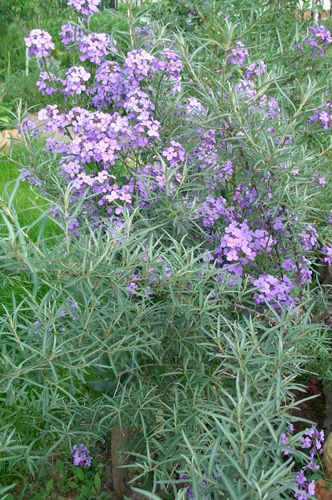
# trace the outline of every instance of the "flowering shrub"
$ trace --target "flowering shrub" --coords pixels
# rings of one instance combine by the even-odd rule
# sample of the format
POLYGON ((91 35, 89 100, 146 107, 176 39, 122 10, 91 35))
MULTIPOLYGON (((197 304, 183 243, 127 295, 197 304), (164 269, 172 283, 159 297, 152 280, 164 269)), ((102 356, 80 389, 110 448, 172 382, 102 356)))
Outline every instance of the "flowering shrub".
MULTIPOLYGON (((320 197, 329 181, 321 155, 311 153, 303 143, 302 125, 308 122, 307 105, 315 90, 308 85, 298 106, 276 86, 269 89, 268 75, 276 70, 268 57, 253 57, 254 44, 232 39, 234 29, 229 19, 222 44, 200 45, 200 39, 185 40, 164 35, 158 25, 137 26, 129 7, 129 35, 119 42, 110 33, 90 32, 87 16, 98 11, 98 1, 74 0, 68 2, 78 14, 77 23, 66 23, 61 30, 62 45, 73 53, 74 65, 57 73, 47 64, 52 42, 47 35, 32 31, 26 42, 45 63, 37 84, 41 92, 62 98, 62 105, 50 104, 38 114, 48 131, 63 134, 63 141, 49 137, 43 147, 27 121, 21 124, 21 135, 27 145, 21 177, 39 188, 51 205, 34 242, 20 225, 13 202, 14 194, 9 196, 2 215, 12 238, 4 238, 4 257, 0 263, 11 278, 23 272, 32 288, 18 313, 8 311, 2 325, 6 339, 3 381, 10 387, 9 408, 20 396, 28 407, 32 390, 38 394, 27 418, 43 430, 32 438, 31 450, 40 450, 45 436, 61 430, 61 444, 71 450, 75 465, 91 465, 86 445, 73 446, 79 434, 87 445, 120 421, 135 430, 137 448, 127 445, 143 474, 154 473, 154 484, 180 498, 182 493, 197 498, 292 498, 296 490, 311 494, 310 482, 304 487, 305 469, 293 471, 303 457, 303 449, 289 451, 285 425, 295 420, 290 412, 299 367, 304 361, 303 346, 319 341, 319 322, 310 321, 316 262, 323 254, 329 263, 330 245, 321 248, 321 230, 316 224, 320 197), (49 243, 42 230, 51 216, 62 232, 49 243), (24 349, 25 358, 17 364, 10 361, 24 349), (75 315, 69 313, 75 303, 75 315)), ((203 30, 210 23, 208 11, 196 12, 203 30)), ((32 471, 41 453, 36 451, 27 458, 32 471)), ((317 450, 321 439, 309 433, 304 439, 315 438, 317 450)))

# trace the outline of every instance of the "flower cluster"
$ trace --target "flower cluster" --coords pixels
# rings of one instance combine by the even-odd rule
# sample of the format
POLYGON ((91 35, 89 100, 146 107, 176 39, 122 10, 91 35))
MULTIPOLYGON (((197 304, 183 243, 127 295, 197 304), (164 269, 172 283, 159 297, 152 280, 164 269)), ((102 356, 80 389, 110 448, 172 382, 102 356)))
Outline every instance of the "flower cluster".
POLYGON ((26 118, 22 121, 21 125, 19 122, 17 125, 19 135, 20 134, 29 134, 33 136, 35 136, 39 134, 39 131, 36 126, 35 123, 30 120, 26 118))
MULTIPOLYGON (((303 450, 308 449, 310 454, 310 459, 307 464, 302 467, 301 470, 294 473, 295 479, 294 497, 300 500, 308 500, 308 495, 315 496, 315 480, 308 479, 308 472, 315 470, 319 470, 320 466, 314 462, 316 455, 320 455, 323 451, 324 435, 324 431, 319 431, 314 427, 311 429, 306 429, 304 433, 300 438, 301 445, 300 446, 303 450)), ((295 446, 288 446, 289 438, 284 431, 281 435, 281 441, 282 445, 287 445, 282 448, 281 452, 286 456, 292 454, 295 446)), ((290 424, 290 429, 291 433, 294 432, 294 427, 290 424)))
POLYGON ((257 304, 261 304, 265 302, 265 301, 277 308, 281 305, 282 306, 289 306, 294 304, 294 300, 290 295, 292 288, 292 283, 290 279, 286 275, 282 275, 281 279, 278 278, 270 274, 259 275, 257 279, 252 280, 252 284, 259 289, 259 293, 254 293, 254 300, 257 304))
POLYGON ((89 467, 91 466, 92 458, 90 455, 90 452, 84 444, 80 444, 79 446, 75 445, 73 446, 72 450, 73 464, 76 466, 84 466, 89 467))
POLYGON ((318 235, 317 231, 313 226, 309 225, 308 225, 306 229, 299 234, 299 237, 305 251, 311 250, 317 248, 318 244, 317 241, 318 235))
POLYGON ((240 41, 236 41, 236 46, 231 48, 227 49, 227 52, 229 52, 229 55, 227 56, 227 60, 231 62, 233 64, 238 64, 241 66, 243 66, 245 62, 246 57, 248 57, 249 53, 247 49, 244 44, 240 41))
POLYGON ((52 95, 54 93, 58 92, 58 84, 63 85, 64 81, 60 78, 57 77, 53 74, 49 72, 45 71, 41 71, 39 75, 38 81, 36 83, 39 89, 42 94, 52 95))
POLYGON ((72 96, 76 94, 78 95, 83 93, 81 92, 87 92, 86 82, 90 79, 91 75, 83 66, 73 66, 67 70, 66 75, 66 80, 62 83, 66 86, 62 91, 64 94, 72 96))
MULTIPOLYGON (((294 491, 294 498, 301 500, 308 500, 308 495, 315 496, 315 480, 311 480, 307 478, 308 472, 320 469, 320 466, 314 462, 315 456, 321 454, 323 449, 322 447, 324 440, 324 431, 319 432, 316 428, 306 429, 306 430, 300 440, 302 444, 299 446, 303 449, 310 449, 310 459, 307 464, 302 467, 300 471, 294 473, 295 483, 293 491, 294 491)), ((281 445, 282 443, 281 453, 286 456, 292 455, 295 447, 289 445, 289 438, 286 432, 281 432, 281 445)), ((188 477, 184 474, 179 474, 179 479, 182 480, 187 488, 186 493, 187 500, 198 500, 198 499, 193 496, 193 490, 192 486, 188 485, 188 477)), ((294 426, 289 423, 289 429, 291 434, 295 431, 294 426)), ((206 481, 203 479, 201 483, 203 488, 206 486, 206 481)), ((218 478, 217 476, 214 472, 212 476, 216 482, 218 478)), ((201 496, 199 500, 205 500, 201 496)))
POLYGON ((332 104, 331 100, 328 100, 320 105, 320 106, 310 118, 308 122, 310 123, 313 122, 317 123, 319 127, 323 128, 327 130, 332 127, 332 104))
POLYGON ((109 36, 108 34, 104 33, 90 33, 87 35, 81 35, 78 41, 77 48, 80 53, 79 57, 82 62, 88 59, 91 63, 99 64, 103 61, 106 55, 110 54, 114 57, 116 41, 109 36))
POLYGON ((325 246, 321 249, 323 253, 324 254, 325 254, 323 259, 325 263, 327 263, 330 267, 332 264, 332 247, 330 246, 325 246))
POLYGON ((266 65, 263 60, 259 60, 259 61, 252 63, 247 66, 247 69, 244 75, 246 79, 249 79, 253 77, 253 75, 254 75, 258 76, 259 74, 263 75, 265 73, 266 65))
POLYGON ((26 46, 30 49, 28 53, 30 55, 35 54, 37 58, 47 57, 50 56, 51 52, 55 47, 50 34, 45 31, 38 29, 33 29, 29 34, 29 36, 24 38, 26 46))
POLYGON ((323 56, 324 52, 323 47, 320 47, 319 43, 323 43, 324 45, 332 43, 332 38, 329 30, 322 25, 315 27, 309 27, 309 33, 315 36, 311 37, 307 37, 304 39, 304 43, 309 44, 312 49, 312 55, 317 58, 318 54, 323 56))
POLYGON ((315 428, 307 429, 304 434, 300 439, 302 443, 301 448, 310 450, 310 457, 311 459, 309 463, 303 467, 300 471, 295 473, 297 490, 294 495, 299 500, 307 500, 307 494, 311 495, 315 495, 315 480, 309 481, 306 476, 307 472, 311 470, 319 470, 320 466, 314 463, 313 459, 314 459, 316 454, 321 454, 323 451, 324 435, 324 431, 319 431, 315 428))
POLYGON ((96 13, 99 11, 98 7, 97 7, 101 1, 102 0, 68 0, 67 5, 73 7, 74 11, 79 12, 80 12, 85 15, 96 13))
POLYGON ((71 44, 76 43, 79 41, 84 34, 82 29, 78 26, 73 24, 74 23, 67 23, 69 24, 62 25, 60 33, 61 39, 62 44, 68 49, 66 50, 70 50, 68 46, 71 44))
POLYGON ((248 225, 247 221, 240 223, 234 221, 225 227, 225 233, 220 240, 220 245, 216 248, 215 253, 225 257, 228 262, 233 262, 238 261, 244 265, 254 260, 256 256, 262 252, 270 253, 273 242, 267 231, 263 229, 251 230, 248 225))

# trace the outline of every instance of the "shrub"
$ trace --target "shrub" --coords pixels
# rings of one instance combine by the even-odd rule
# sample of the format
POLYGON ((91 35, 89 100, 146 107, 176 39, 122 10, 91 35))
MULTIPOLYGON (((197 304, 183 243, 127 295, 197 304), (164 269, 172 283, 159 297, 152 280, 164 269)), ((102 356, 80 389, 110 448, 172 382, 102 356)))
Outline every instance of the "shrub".
MULTIPOLYGON (((128 33, 122 33, 121 46, 109 33, 89 32, 89 19, 85 17, 62 27, 63 44, 73 51, 74 64, 64 74, 53 72, 35 38, 47 40, 47 57, 51 41, 40 29, 27 38, 30 49, 45 65, 37 84, 42 92, 62 100, 61 106, 48 105, 39 115, 48 120, 47 129, 69 136, 69 143, 48 139, 45 150, 38 147, 39 138, 29 132, 29 124, 22 125, 22 146, 25 150, 23 177, 39 187, 51 204, 50 213, 44 213, 28 228, 21 228, 15 209, 14 194, 3 202, 4 231, 2 267, 10 284, 20 272, 32 286, 18 305, 14 296, 2 323, 3 343, 3 389, 6 393, 6 416, 25 409, 23 423, 18 417, 6 449, 5 464, 11 472, 23 459, 32 472, 57 449, 69 449, 98 439, 118 423, 135 431, 126 448, 144 475, 153 474, 154 488, 179 499, 193 494, 195 498, 291 498, 299 488, 293 468, 311 460, 297 446, 300 436, 285 437, 296 406, 294 391, 303 388, 295 378, 308 357, 302 353, 313 342, 320 343, 320 317, 310 317, 316 300, 314 266, 323 251, 315 221, 324 195, 326 151, 308 150, 302 132, 318 90, 309 79, 297 87, 294 101, 279 87, 277 69, 262 58, 251 59, 251 50, 245 39, 237 39, 231 19, 220 27, 220 40, 202 42, 194 36, 169 35, 159 23, 143 28, 140 22, 146 11, 134 18, 128 5, 128 33), (49 243, 43 233, 51 214, 62 232, 49 243), (28 232, 41 221, 40 231, 33 240, 28 232), (23 446, 19 445, 27 428, 33 429, 23 446), (295 450, 285 453, 285 443, 295 450)), ((211 21, 200 12, 203 25, 211 21)), ((280 65, 281 81, 288 82, 280 65)), ((304 498, 312 489, 309 481, 304 498)))

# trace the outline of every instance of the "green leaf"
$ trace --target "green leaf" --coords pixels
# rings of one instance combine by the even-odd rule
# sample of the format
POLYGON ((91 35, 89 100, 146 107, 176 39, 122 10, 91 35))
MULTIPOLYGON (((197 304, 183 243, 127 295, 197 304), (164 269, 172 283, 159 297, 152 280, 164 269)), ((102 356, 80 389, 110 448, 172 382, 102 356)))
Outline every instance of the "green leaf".
POLYGON ((81 492, 81 494, 87 497, 89 497, 90 493, 86 486, 84 485, 82 485, 81 492))
POLYGON ((58 471, 63 472, 64 470, 64 466, 63 462, 59 459, 57 459, 56 462, 56 469, 57 467, 58 471))
POLYGON ((323 12, 323 6, 321 5, 317 5, 317 7, 316 7, 319 14, 322 14, 323 12))
POLYGON ((7 494, 4 498, 4 500, 14 500, 14 498, 12 494, 11 493, 7 494))
POLYGON ((101 479, 98 473, 97 472, 94 478, 94 484, 97 491, 99 491, 101 487, 101 479))
POLYGON ((68 481, 67 485, 68 484, 71 488, 73 488, 77 489, 78 485, 76 482, 72 481, 68 481))
POLYGON ((114 382, 109 382, 106 380, 100 380, 98 381, 90 381, 88 382, 91 387, 97 391, 104 393, 111 394, 113 394, 116 389, 118 383, 114 382))
POLYGON ((51 492, 53 488, 54 478, 52 478, 47 482, 46 486, 46 490, 48 494, 49 493, 51 492))
POLYGON ((153 500, 161 500, 161 498, 154 494, 150 492, 142 490, 137 488, 133 487, 131 489, 136 492, 140 493, 146 496, 148 499, 153 500))
POLYGON ((169 493, 165 492, 161 492, 160 494, 162 499, 165 500, 173 500, 174 496, 174 494, 169 493))
POLYGON ((142 489, 148 491, 150 491, 152 487, 152 485, 151 474, 147 474, 142 485, 142 489))
POLYGON ((76 477, 81 481, 84 481, 85 479, 84 471, 80 468, 78 467, 75 472, 76 477))

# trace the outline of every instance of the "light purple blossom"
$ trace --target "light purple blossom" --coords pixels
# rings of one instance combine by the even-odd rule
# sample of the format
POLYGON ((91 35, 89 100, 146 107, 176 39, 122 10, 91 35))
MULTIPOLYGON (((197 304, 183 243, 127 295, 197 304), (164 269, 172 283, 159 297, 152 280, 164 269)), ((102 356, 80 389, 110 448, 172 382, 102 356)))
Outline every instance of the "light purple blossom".
POLYGON ((73 6, 73 10, 77 12, 80 12, 85 15, 96 13, 99 11, 98 7, 97 7, 101 1, 102 0, 68 0, 67 3, 68 6, 72 5, 73 6))
POLYGON ((35 136, 39 134, 39 131, 35 123, 30 120, 26 118, 24 118, 21 125, 19 122, 17 125, 19 135, 20 134, 24 133, 25 134, 29 134, 33 136, 35 136))
POLYGON ((38 81, 36 83, 37 86, 43 95, 45 94, 50 95, 57 92, 58 91, 57 84, 63 85, 64 84, 63 80, 57 77, 53 74, 49 72, 45 71, 41 71, 39 75, 38 81), (53 85, 48 84, 48 82, 53 83, 53 85))
POLYGON ((91 75, 83 66, 73 66, 67 70, 66 74, 66 78, 63 83, 65 88, 62 91, 64 94, 72 96, 76 94, 79 95, 87 91, 86 82, 90 79, 91 75))
POLYGON ((177 166, 183 162, 185 158, 185 150, 181 144, 179 142, 175 141, 171 141, 169 147, 163 149, 162 154, 169 161, 170 165, 174 167, 177 166))
POLYGON ((61 41, 69 51, 69 49, 68 45, 78 42, 84 34, 82 29, 78 26, 72 23, 67 23, 69 24, 62 25, 61 28, 60 37, 61 35, 61 41))
POLYGON ((241 66, 243 66, 245 62, 246 57, 250 56, 249 55, 248 51, 245 46, 241 41, 237 41, 234 47, 227 49, 227 52, 230 54, 227 56, 227 60, 231 62, 233 64, 238 64, 241 66))
POLYGON ((325 255, 323 260, 330 266, 332 265, 332 247, 330 246, 325 246, 321 249, 323 253, 325 255))
POLYGON ((88 35, 84 35, 80 36, 77 46, 80 53, 79 57, 81 61, 85 61, 87 59, 94 63, 99 65, 104 59, 106 55, 111 54, 113 57, 116 51, 115 46, 117 43, 113 38, 112 40, 109 34, 103 33, 89 33, 88 35))
POLYGON ((75 445, 73 446, 72 450, 73 464, 76 466, 84 466, 91 467, 92 457, 90 456, 90 452, 84 444, 80 444, 79 446, 75 445))
POLYGON ((285 275, 282 276, 281 279, 274 276, 270 274, 261 274, 258 278, 252 280, 252 284, 259 289, 259 293, 254 293, 254 301, 258 304, 262 304, 266 301, 275 306, 275 307, 282 306, 289 306, 294 304, 294 300, 290 294, 292 290, 292 283, 290 279, 285 275))
POLYGON ((257 255, 262 252, 270 253, 272 247, 273 241, 267 231, 263 229, 252 230, 246 221, 239 223, 234 221, 225 228, 225 235, 222 236, 220 240, 220 244, 215 251, 218 254, 225 257, 228 262, 240 261, 244 265, 254 260, 257 255))
POLYGON ((30 55, 35 54, 37 58, 47 57, 50 56, 51 52, 54 48, 54 43, 52 42, 52 38, 50 34, 45 31, 38 29, 34 29, 30 31, 29 36, 24 38, 25 44, 30 49, 28 53, 30 55))
POLYGON ((311 250, 315 248, 317 248, 318 242, 317 244, 318 235, 317 231, 313 226, 309 225, 308 225, 306 229, 298 235, 305 251, 311 250))
POLYGON ((266 65, 263 60, 259 60, 259 61, 249 64, 246 71, 244 76, 245 76, 246 79, 252 78, 253 75, 257 75, 257 77, 260 73, 262 75, 265 73, 266 65))

